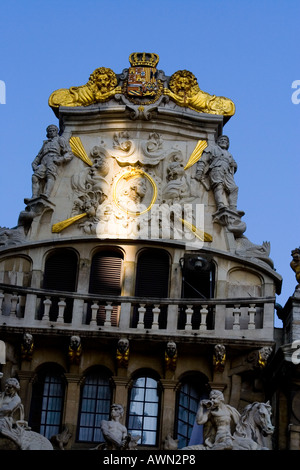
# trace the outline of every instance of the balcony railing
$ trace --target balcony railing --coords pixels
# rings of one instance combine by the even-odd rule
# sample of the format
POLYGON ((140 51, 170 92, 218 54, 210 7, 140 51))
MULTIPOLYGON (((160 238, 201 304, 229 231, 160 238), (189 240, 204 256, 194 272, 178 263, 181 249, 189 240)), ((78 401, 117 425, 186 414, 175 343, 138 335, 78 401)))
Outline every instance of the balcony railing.
POLYGON ((89 294, 62 292, 0 284, 0 325, 42 328, 57 327, 68 329, 89 330, 128 331, 137 333, 146 331, 158 334, 162 333, 191 334, 219 336, 253 337, 253 329, 258 338, 270 337, 273 324, 275 297, 264 298, 206 299, 162 299, 130 297, 117 297, 89 294))

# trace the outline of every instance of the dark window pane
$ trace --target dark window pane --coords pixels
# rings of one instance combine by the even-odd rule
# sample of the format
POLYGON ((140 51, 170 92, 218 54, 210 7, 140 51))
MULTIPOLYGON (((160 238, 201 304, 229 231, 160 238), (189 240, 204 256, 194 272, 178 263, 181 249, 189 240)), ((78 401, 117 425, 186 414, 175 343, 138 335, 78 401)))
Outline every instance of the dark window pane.
POLYGON ((111 398, 111 391, 109 383, 109 379, 95 374, 94 374, 87 377, 83 387, 80 406, 78 432, 78 441, 97 442, 105 442, 101 431, 101 420, 109 420, 110 416, 111 398))

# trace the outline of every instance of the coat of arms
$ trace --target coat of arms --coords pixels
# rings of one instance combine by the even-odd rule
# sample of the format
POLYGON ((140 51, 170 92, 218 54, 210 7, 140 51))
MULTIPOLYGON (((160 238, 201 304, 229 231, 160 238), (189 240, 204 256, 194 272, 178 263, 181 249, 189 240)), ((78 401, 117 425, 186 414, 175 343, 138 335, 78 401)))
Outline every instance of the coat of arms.
POLYGON ((158 78, 158 72, 155 66, 158 64, 159 58, 158 54, 144 52, 140 53, 137 52, 130 55, 129 59, 131 66, 128 71, 128 76, 127 80, 126 93, 129 99, 133 100, 137 100, 138 103, 145 103, 149 100, 153 101, 160 95, 160 86, 158 78))

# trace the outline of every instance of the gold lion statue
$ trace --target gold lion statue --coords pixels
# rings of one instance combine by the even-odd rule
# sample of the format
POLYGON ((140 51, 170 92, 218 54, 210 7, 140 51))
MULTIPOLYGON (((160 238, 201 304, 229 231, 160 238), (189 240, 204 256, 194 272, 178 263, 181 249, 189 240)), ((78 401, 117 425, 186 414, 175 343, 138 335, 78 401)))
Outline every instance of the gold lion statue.
POLYGON ((71 106, 69 107, 86 106, 98 102, 102 102, 107 100, 117 93, 121 93, 121 87, 117 87, 117 78, 115 73, 110 68, 100 67, 95 70, 90 76, 88 82, 84 85, 76 87, 74 86, 68 89, 60 89, 53 92, 49 98, 49 106, 54 109, 60 106, 71 106))
POLYGON ((169 89, 165 88, 163 92, 176 102, 177 105, 190 108, 198 112, 228 116, 232 116, 235 112, 235 104, 229 99, 221 96, 211 95, 200 90, 196 77, 190 72, 186 70, 182 70, 174 73, 171 77, 169 83, 169 89))

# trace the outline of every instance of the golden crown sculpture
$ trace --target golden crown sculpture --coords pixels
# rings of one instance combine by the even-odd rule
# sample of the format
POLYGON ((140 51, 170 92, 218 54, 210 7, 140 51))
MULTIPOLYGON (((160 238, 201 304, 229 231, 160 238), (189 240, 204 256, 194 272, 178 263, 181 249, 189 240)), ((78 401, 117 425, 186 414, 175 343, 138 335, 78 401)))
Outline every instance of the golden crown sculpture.
POLYGON ((159 57, 158 55, 154 53, 140 52, 135 52, 129 55, 129 61, 131 65, 132 66, 141 66, 156 67, 159 61, 159 57))

